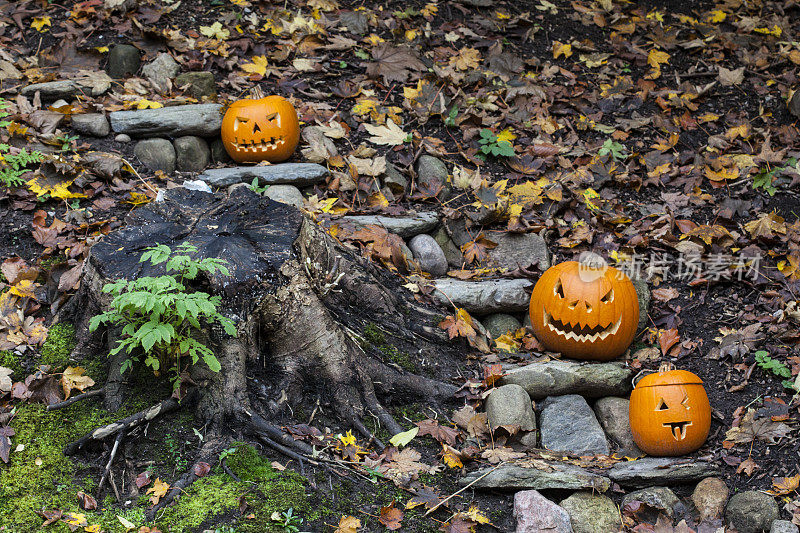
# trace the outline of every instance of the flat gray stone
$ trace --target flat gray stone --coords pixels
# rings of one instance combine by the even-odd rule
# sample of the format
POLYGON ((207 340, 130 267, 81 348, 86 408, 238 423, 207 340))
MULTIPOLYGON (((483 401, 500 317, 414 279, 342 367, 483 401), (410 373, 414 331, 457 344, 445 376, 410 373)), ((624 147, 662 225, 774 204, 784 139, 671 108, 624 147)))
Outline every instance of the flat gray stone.
POLYGON ((136 74, 140 66, 141 62, 139 49, 131 45, 123 44, 117 44, 110 49, 106 71, 111 78, 118 79, 125 78, 136 74))
POLYGON ((94 89, 75 80, 59 80, 49 82, 33 84, 26 86, 20 91, 23 96, 32 97, 38 91, 41 99, 48 102, 63 99, 69 100, 80 94, 85 94, 94 96, 98 96, 106 91, 99 92, 99 89, 94 89))
POLYGON ((72 116, 72 126, 75 131, 81 134, 99 137, 104 137, 110 134, 110 125, 104 113, 87 113, 72 116))
POLYGON ((556 396, 573 393, 589 398, 626 395, 633 389, 630 380, 633 374, 631 370, 620 363, 603 363, 577 362, 562 360, 552 360, 540 362, 534 362, 522 367, 509 367, 506 371, 506 375, 499 380, 501 384, 513 383, 522 386, 534 400, 550 396, 556 396))
POLYGON ((695 482, 700 479, 718 474, 720 470, 718 466, 705 460, 661 458, 647 457, 638 460, 618 463, 606 472, 612 480, 625 487, 642 488, 652 486, 660 486, 695 482))
POLYGON ((451 188, 448 178, 448 171, 444 162, 437 158, 429 155, 422 155, 417 162, 416 167, 418 187, 429 189, 435 189, 442 186, 442 191, 441 196, 447 196, 451 188))
POLYGON ((772 496, 756 491, 744 491, 731 496, 725 511, 726 524, 740 533, 764 533, 770 531, 773 521, 780 519, 780 508, 772 496))
POLYGON ((568 513, 573 531, 577 533, 612 533, 622 531, 622 525, 618 508, 608 496, 581 491, 576 493, 561 501, 559 505, 568 513))
POLYGON ((527 268, 536 263, 542 271, 550 267, 549 251, 545 240, 537 234, 533 233, 521 234, 504 233, 499 235, 488 235, 489 239, 497 243, 496 247, 489 250, 487 266, 514 270, 518 268, 527 268))
POLYGON ((729 494, 729 490, 724 480, 716 477, 710 477, 702 480, 698 483, 693 492, 691 497, 695 507, 699 513, 701 520, 712 520, 721 517, 724 511, 729 494))
POLYGON ((292 205, 298 208, 302 207, 304 203, 304 198, 300 190, 296 187, 292 185, 272 185, 266 191, 264 195, 274 201, 292 205))
POLYGON ((206 96, 210 97, 216 95, 216 83, 213 73, 206 71, 201 71, 197 72, 188 72, 178 75, 175 79, 174 85, 177 89, 188 85, 188 91, 191 96, 199 100, 206 96))
POLYGON ((517 385, 505 385, 493 389, 485 401, 488 424, 493 430, 504 425, 507 429, 517 425, 521 431, 532 431, 536 429, 536 421, 530 398, 523 388, 517 385))
POLYGON ((426 234, 418 234, 410 240, 408 245, 414 256, 414 258, 419 264, 422 271, 430 273, 434 277, 442 277, 446 275, 448 270, 448 264, 443 251, 434 238, 426 234))
POLYGON ((525 279, 501 279, 481 281, 465 281, 454 279, 443 278, 434 280, 436 289, 432 296, 440 302, 449 305, 450 299, 457 306, 467 309, 470 313, 479 314, 486 314, 496 312, 511 312, 522 311, 528 308, 530 296, 526 289, 531 289, 534 283, 525 279))
POLYGON ((218 104, 193 104, 179 106, 139 110, 118 111, 110 113, 111 127, 115 133, 123 133, 133 136, 143 136, 166 135, 175 137, 187 135, 206 137, 219 134, 222 116, 221 112, 222 106, 218 104))
POLYGON ((573 531, 568 513, 562 508, 553 502, 545 498, 536 490, 518 491, 514 497, 514 507, 513 514, 517 521, 515 533, 572 533, 573 531))
POLYGON ((175 150, 171 142, 165 139, 156 138, 139 141, 134 148, 134 153, 141 163, 151 170, 161 170, 167 173, 171 173, 175 171, 176 165, 176 157, 175 150))
POLYGON ((241 182, 251 183, 256 177, 260 186, 283 184, 290 184, 302 187, 320 183, 328 173, 326 168, 316 164, 308 163, 281 163, 267 166, 243 166, 209 169, 198 175, 197 179, 201 179, 213 187, 224 187, 241 182))
POLYGON ((342 217, 340 221, 352 223, 358 226, 371 225, 376 225, 381 226, 390 232, 398 235, 406 239, 432 230, 439 224, 439 218, 437 212, 420 212, 413 216, 395 217, 376 215, 355 215, 342 217))
POLYGON ((583 397, 575 394, 548 397, 542 405, 542 410, 540 416, 540 430, 542 447, 549 450, 581 456, 594 455, 609 455, 610 450, 604 433, 592 410, 583 397))
POLYGON ((176 154, 176 166, 177 170, 187 172, 199 172, 206 168, 210 162, 210 150, 206 141, 200 137, 194 136, 184 136, 175 139, 173 142, 176 154))
POLYGON ((482 322, 491 335, 493 339, 496 339, 502 335, 511 332, 512 334, 518 330, 521 326, 520 322, 514 316, 503 313, 493 313, 482 318, 482 322))
MULTIPOLYGON (((610 480, 606 477, 590 472, 577 466, 566 464, 536 460, 532 461, 513 463, 505 463, 475 483, 472 487, 486 489, 527 490, 531 489, 538 490, 558 489, 575 490, 595 490, 604 493, 610 486, 610 480)), ((468 484, 486 473, 487 469, 482 469, 468 474, 459 481, 462 486, 468 484)))
POLYGON ((675 495, 673 491, 666 487, 651 487, 629 493, 623 498, 622 507, 633 501, 638 501, 645 504, 656 512, 652 518, 657 519, 657 514, 662 513, 671 518, 685 509, 679 498, 675 495))
POLYGON ((180 67, 170 54, 162 52, 154 59, 142 67, 142 74, 160 94, 168 94, 170 87, 170 80, 178 74, 180 67))
POLYGON ((613 397, 599 398, 594 405, 594 410, 598 420, 606 433, 620 448, 621 453, 629 457, 638 457, 643 455, 636 445, 631 432, 629 417, 629 400, 625 398, 613 397))
POLYGON ((772 533, 798 533, 799 529, 798 526, 789 521, 785 520, 774 520, 769 531, 772 533))

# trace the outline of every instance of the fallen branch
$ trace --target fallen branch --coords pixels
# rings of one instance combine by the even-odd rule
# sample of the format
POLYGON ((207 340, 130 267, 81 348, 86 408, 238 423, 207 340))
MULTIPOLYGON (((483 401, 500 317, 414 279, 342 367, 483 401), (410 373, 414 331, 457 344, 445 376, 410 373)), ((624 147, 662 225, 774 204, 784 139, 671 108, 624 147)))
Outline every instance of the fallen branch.
POLYGON ((46 409, 48 411, 50 411, 66 407, 76 402, 87 399, 97 396, 106 394, 104 387, 99 389, 93 390, 70 398, 61 402, 56 403, 48 405, 46 409))
POLYGON ((464 491, 470 487, 474 484, 487 476, 498 468, 502 463, 490 469, 480 476, 459 490, 443 500, 426 512, 424 516, 426 517, 432 513, 442 505, 451 499, 464 491))

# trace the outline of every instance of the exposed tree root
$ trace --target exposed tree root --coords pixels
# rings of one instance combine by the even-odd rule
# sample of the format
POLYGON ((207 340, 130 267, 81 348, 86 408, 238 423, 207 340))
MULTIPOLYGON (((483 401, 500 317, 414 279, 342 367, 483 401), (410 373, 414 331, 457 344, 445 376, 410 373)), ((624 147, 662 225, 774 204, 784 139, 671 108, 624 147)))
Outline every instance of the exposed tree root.
POLYGON ((46 409, 48 411, 50 411, 63 408, 68 406, 79 401, 85 400, 93 397, 105 394, 105 388, 100 388, 78 395, 72 397, 64 401, 48 405, 46 409))
MULTIPOLYGON (((97 491, 98 497, 109 474, 120 444, 127 432, 123 430, 118 433, 111 450, 109 454, 109 458, 105 467, 104 472, 98 485, 97 491)), ((119 495, 115 489, 114 489, 119 502, 119 495)))

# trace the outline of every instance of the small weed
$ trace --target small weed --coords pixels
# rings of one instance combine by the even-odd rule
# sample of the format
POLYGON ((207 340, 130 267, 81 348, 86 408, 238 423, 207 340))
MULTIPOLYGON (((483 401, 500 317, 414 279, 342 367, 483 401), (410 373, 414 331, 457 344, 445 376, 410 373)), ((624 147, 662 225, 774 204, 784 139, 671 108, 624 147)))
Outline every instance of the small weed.
POLYGON ((80 137, 76 135, 69 135, 65 133, 55 137, 54 140, 61 145, 60 148, 61 151, 68 151, 72 149, 74 144, 80 137))
POLYGON ((769 357, 768 352, 763 350, 755 352, 755 360, 759 367, 771 373, 780 378, 785 378, 781 381, 783 386, 788 389, 794 390, 794 383, 791 379, 792 375, 791 370, 786 364, 776 359, 769 357))
POLYGON ((515 153, 514 148, 511 142, 507 140, 500 140, 497 135, 488 129, 484 128, 480 132, 479 144, 481 145, 480 151, 486 155, 491 155, 495 157, 514 157, 515 153))
POLYGON ((259 195, 263 195, 265 191, 269 188, 269 185, 261 186, 259 184, 258 179, 256 176, 248 186, 249 189, 259 195))
POLYGON ((626 151, 625 146, 618 142, 611 139, 607 139, 598 151, 598 156, 602 157, 606 155, 610 154, 614 160, 619 161, 626 159, 628 155, 626 151))
POLYGON ((796 158, 792 157, 787 160, 786 165, 781 167, 775 167, 771 169, 767 167, 761 169, 753 178, 753 182, 752 186, 755 191, 761 190, 762 191, 770 196, 774 196, 776 194, 777 190, 774 183, 777 178, 778 174, 789 168, 795 168, 798 162, 796 158))
POLYGON ((281 527, 284 533, 298 533, 303 522, 302 518, 294 514, 293 508, 291 508, 281 513, 273 512, 271 516, 271 520, 281 527))
MULTIPOLYGON (((24 148, 17 151, 12 149, 8 144, 0 143, 0 185, 7 187, 17 187, 25 183, 21 176, 30 169, 26 168, 36 163, 42 162, 42 153, 38 151, 27 152, 24 148)), ((5 128, 11 125, 11 121, 3 120, 10 115, 5 111, 8 107, 8 102, 0 97, 0 128, 5 128)))

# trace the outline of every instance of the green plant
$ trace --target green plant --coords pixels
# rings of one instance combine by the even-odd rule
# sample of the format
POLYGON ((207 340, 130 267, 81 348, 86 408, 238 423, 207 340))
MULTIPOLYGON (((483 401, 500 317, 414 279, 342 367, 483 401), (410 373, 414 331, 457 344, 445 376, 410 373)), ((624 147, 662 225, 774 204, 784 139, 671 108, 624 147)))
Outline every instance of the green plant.
MULTIPOLYGON (((8 187, 16 187, 21 185, 25 181, 20 177, 28 170, 27 167, 33 164, 38 163, 42 160, 42 153, 36 150, 29 152, 23 148, 15 153, 11 153, 11 148, 8 144, 0 143, 0 185, 8 187)), ((5 111, 8 107, 8 102, 0 97, 0 128, 4 128, 10 126, 11 122, 3 119, 10 115, 5 111)))
POLYGON ((759 367, 773 374, 778 377, 783 378, 782 383, 783 386, 788 389, 794 390, 794 383, 791 379, 792 375, 791 370, 786 364, 769 356, 767 351, 761 350, 755 352, 755 360, 759 367))
POLYGON ((479 143, 481 146, 480 150, 483 154, 487 155, 507 157, 513 157, 515 153, 512 143, 506 140, 501 140, 490 130, 485 128, 480 131, 479 143))
POLYGON ((450 109, 447 115, 444 119, 445 126, 450 127, 457 127, 455 120, 458 114, 459 109, 457 105, 453 105, 450 109))
POLYGON ((124 349, 129 356, 122 366, 122 373, 140 361, 140 353, 144 355, 144 364, 157 373, 164 362, 175 360, 176 386, 181 372, 180 357, 189 356, 193 365, 201 358, 212 371, 219 372, 221 365, 211 349, 194 338, 193 334, 200 330, 203 323, 219 323, 229 335, 236 336, 235 324, 217 311, 221 298, 201 291, 189 292, 183 281, 193 280, 201 273, 230 275, 224 260, 209 258, 198 260, 189 255, 197 253, 197 247, 183 242, 174 253, 167 245, 159 245, 148 248, 141 256, 140 262, 149 262, 153 265, 165 263, 166 274, 158 277, 144 277, 131 281, 123 279, 104 285, 103 292, 112 294, 111 310, 93 317, 90 322, 90 331, 94 331, 102 324, 122 325, 121 337, 111 351, 112 355, 124 349))
POLYGON ((54 138, 55 141, 61 144, 60 151, 67 151, 71 149, 74 142, 80 138, 76 135, 69 135, 65 133, 54 138))
POLYGON ((770 196, 774 196, 777 191, 774 182, 777 178, 777 175, 787 169, 796 167, 798 162, 796 157, 791 157, 786 160, 786 165, 779 167, 775 167, 771 169, 768 167, 761 168, 757 174, 753 178, 753 189, 756 190, 760 189, 770 196))
POLYGON ((258 178, 256 176, 248 186, 249 189, 257 194, 262 195, 269 187, 269 185, 259 186, 258 178))
POLYGON ((628 155, 625 149, 625 146, 618 142, 611 139, 607 139, 598 151, 598 155, 602 157, 606 155, 610 154, 614 160, 622 160, 627 159, 628 155))
POLYGON ((299 533, 299 528, 303 522, 302 518, 294 514, 293 508, 290 508, 282 513, 274 512, 271 516, 271 520, 281 527, 285 533, 299 533))
POLYGON ((188 466, 188 460, 183 455, 181 449, 181 445, 178 439, 173 434, 169 433, 164 436, 164 443, 171 463, 176 471, 179 472, 184 471, 188 466))

